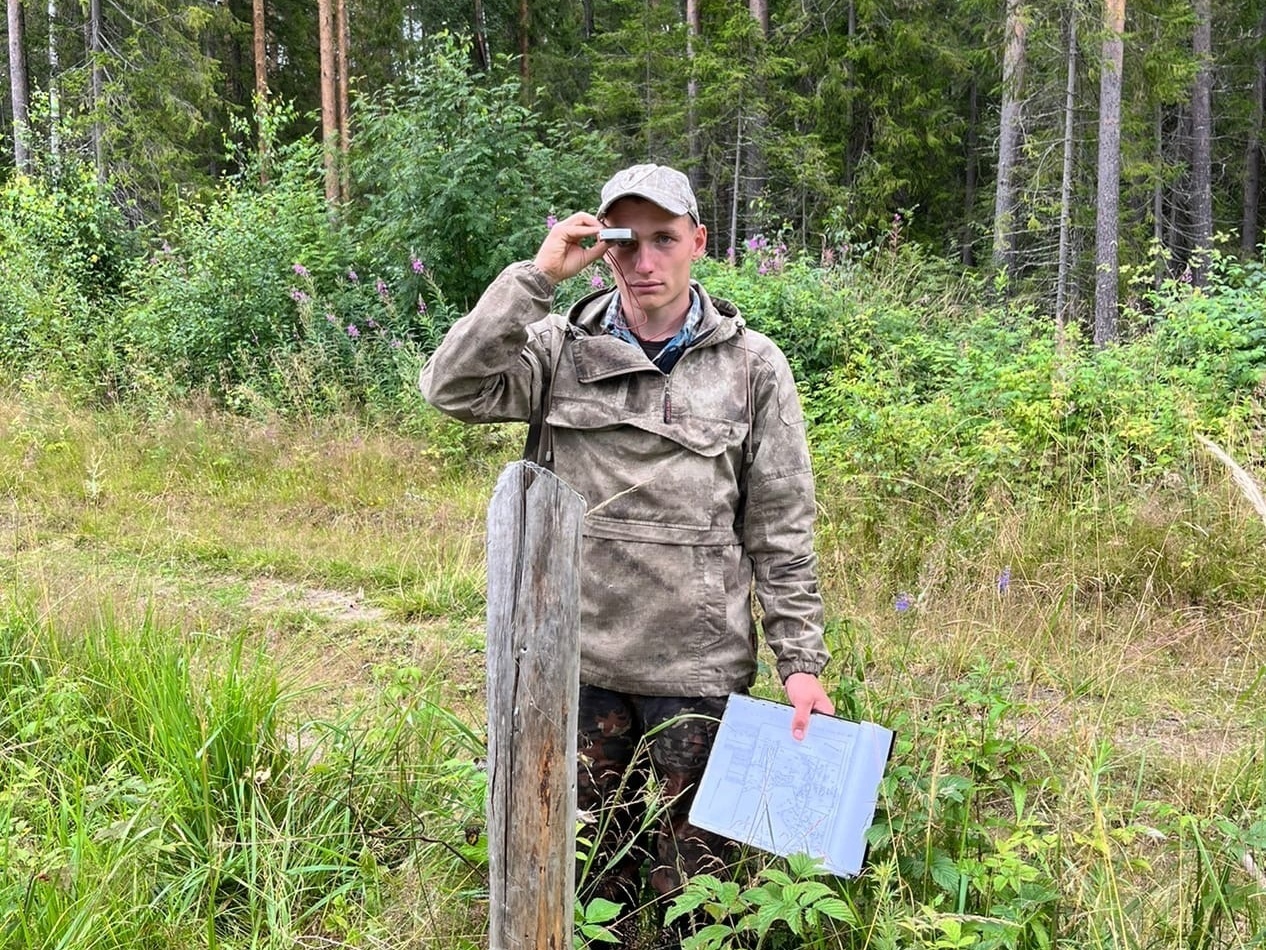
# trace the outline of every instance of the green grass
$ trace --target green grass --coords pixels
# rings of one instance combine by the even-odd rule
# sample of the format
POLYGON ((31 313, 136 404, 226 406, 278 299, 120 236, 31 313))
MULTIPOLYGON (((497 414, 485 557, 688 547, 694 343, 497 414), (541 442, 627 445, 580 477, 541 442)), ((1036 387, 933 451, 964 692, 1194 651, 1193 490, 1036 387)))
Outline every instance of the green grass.
MULTIPOLYGON (((317 424, 243 420, 185 407, 142 419, 122 411, 83 412, 47 395, 5 396, 0 419, 0 943, 7 947, 481 947, 484 889, 481 846, 466 843, 482 809, 484 512, 494 478, 513 453, 514 431, 477 436, 431 417, 414 437, 338 419, 317 424)), ((717 932, 746 928, 776 896, 820 908, 811 920, 773 911, 763 947, 1249 948, 1266 934, 1266 747, 1266 528, 1222 467, 1203 456, 1184 460, 1171 480, 1086 486, 1028 505, 996 492, 982 503, 924 489, 894 496, 822 465, 819 549, 834 659, 826 680, 842 710, 892 725, 899 733, 867 873, 844 883, 778 864, 743 885, 717 932)), ((778 694, 766 674, 757 690, 778 694)))

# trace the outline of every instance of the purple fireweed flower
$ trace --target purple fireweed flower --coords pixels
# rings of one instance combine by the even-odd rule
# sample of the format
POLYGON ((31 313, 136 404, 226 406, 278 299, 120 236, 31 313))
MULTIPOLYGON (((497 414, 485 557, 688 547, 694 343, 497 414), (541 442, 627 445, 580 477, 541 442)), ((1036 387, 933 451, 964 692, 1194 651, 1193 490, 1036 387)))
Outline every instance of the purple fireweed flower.
POLYGON ((380 278, 376 280, 375 287, 376 291, 380 298, 386 299, 389 293, 387 286, 383 280, 380 278))
POLYGON ((332 325, 338 321, 334 313, 328 311, 325 316, 327 323, 332 325))
POLYGON ((552 229, 558 222, 557 217, 551 213, 545 218, 545 225, 548 230, 552 229))
POLYGON ((349 282, 356 283, 360 280, 357 274, 353 269, 349 268, 346 275, 349 282))
POLYGON ((897 612, 906 612, 913 605, 909 594, 905 592, 900 592, 895 599, 894 607, 897 612))
POLYGON ((605 285, 604 277, 600 274, 595 274, 590 282, 592 288, 597 289, 603 289, 605 285))
POLYGON ((997 580, 997 589, 1000 594, 1007 594, 1011 581, 1011 569, 1008 564, 1002 571, 997 580))
POLYGON ((309 274, 308 270, 300 263, 293 263, 293 270, 296 275, 303 278, 307 278, 309 274))
POLYGON ((417 302, 417 311, 419 314, 423 314, 427 312, 427 307, 425 301, 420 297, 417 302))
POLYGON ((393 349, 397 349, 402 346, 402 342, 397 339, 393 339, 390 344, 393 349))
POLYGON ((301 304, 307 302, 309 299, 309 295, 305 292, 297 288, 291 288, 290 293, 291 298, 296 302, 301 304))
POLYGON ((735 263, 736 257, 735 247, 727 247, 726 256, 727 262, 732 265, 735 263))
POLYGON ((421 260, 416 257, 412 257, 410 262, 412 270, 415 274, 422 274, 425 270, 425 265, 421 260))
POLYGON ((353 339, 359 337, 360 333, 359 329, 357 328, 355 324, 349 323, 346 329, 347 335, 353 339))
POLYGON ((371 317, 366 319, 367 328, 374 329, 378 327, 377 322, 371 317))

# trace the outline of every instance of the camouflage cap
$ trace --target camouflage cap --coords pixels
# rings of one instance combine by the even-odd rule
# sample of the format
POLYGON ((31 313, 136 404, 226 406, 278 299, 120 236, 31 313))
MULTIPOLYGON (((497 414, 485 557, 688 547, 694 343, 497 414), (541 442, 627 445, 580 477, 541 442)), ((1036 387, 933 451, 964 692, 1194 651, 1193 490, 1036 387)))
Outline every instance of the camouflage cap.
POLYGON ((599 217, 603 216, 615 202, 624 197, 634 196, 648 200, 675 215, 690 215, 696 224, 700 223, 697 202, 687 177, 681 172, 669 167, 653 164, 638 164, 617 172, 602 188, 600 205, 597 213, 599 217))

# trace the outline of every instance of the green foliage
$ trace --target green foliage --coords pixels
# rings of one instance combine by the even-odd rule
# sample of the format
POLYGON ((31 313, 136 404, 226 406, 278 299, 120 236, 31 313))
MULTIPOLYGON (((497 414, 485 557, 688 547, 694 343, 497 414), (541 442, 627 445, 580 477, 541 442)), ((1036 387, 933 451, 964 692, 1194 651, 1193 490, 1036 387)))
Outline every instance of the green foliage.
POLYGON ((117 394, 118 379, 121 374, 118 325, 112 311, 117 307, 119 285, 130 269, 136 243, 122 219, 88 169, 77 165, 68 167, 56 183, 19 176, 10 177, 0 189, 0 364, 11 373, 39 373, 61 384, 85 389, 92 395, 117 394))
POLYGON ((272 183, 262 189, 245 177, 224 182, 212 204, 186 206, 173 218, 168 236, 134 275, 129 288, 133 304, 126 317, 130 338, 147 372, 178 388, 227 391, 232 385, 266 371, 271 352, 296 342, 299 321, 290 297, 295 264, 303 262, 315 272, 336 270, 342 257, 337 236, 329 226, 327 210, 316 177, 317 150, 313 145, 293 146, 277 153, 272 183))
POLYGON ((408 254, 424 260, 441 295, 463 308, 469 306, 498 272, 510 262, 533 257, 546 231, 546 216, 591 207, 598 187, 613 161, 594 136, 578 128, 548 124, 520 103, 519 85, 503 60, 486 76, 472 75, 466 65, 466 52, 452 35, 442 34, 432 39, 404 82, 382 91, 362 106, 353 170, 363 201, 350 223, 363 253, 379 269, 408 254))
POLYGON ((619 943, 619 937, 614 934, 609 927, 621 915, 622 905, 597 897, 582 905, 578 902, 574 908, 575 914, 573 944, 576 950, 595 944, 599 945, 619 943))
POLYGON ((765 946, 772 935, 789 935, 797 948, 838 946, 838 934, 858 926, 860 922, 847 901, 822 879, 828 875, 816 861, 801 855, 788 858, 786 870, 772 865, 758 871, 754 885, 744 888, 734 881, 724 881, 712 875, 697 875, 688 882, 681 896, 675 898, 665 915, 666 924, 695 913, 710 921, 681 943, 683 950, 712 950, 745 945, 743 936, 754 933, 757 947, 765 946))
POLYGON ((173 945, 283 947, 314 933, 340 933, 350 946, 377 929, 387 871, 418 851, 432 846, 458 865, 478 871, 482 861, 463 827, 481 813, 485 788, 474 759, 482 747, 472 732, 452 715, 428 703, 417 671, 393 671, 383 684, 380 705, 346 721, 291 723, 275 676, 261 656, 249 656, 240 638, 208 658, 157 625, 129 632, 109 624, 71 637, 10 606, 0 625, 5 661, 0 667, 0 741, 9 752, 0 762, 0 932, 5 947, 159 948, 173 945))

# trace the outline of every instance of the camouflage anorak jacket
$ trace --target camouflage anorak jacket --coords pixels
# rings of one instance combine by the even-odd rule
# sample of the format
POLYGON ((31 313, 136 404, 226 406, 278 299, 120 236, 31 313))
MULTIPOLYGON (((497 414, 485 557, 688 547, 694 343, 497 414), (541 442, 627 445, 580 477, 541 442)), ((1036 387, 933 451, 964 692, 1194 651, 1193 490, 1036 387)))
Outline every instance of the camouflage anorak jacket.
POLYGON ((421 391, 432 405, 466 422, 533 421, 544 411, 552 440, 554 472, 586 499, 581 574, 581 681, 638 695, 718 696, 750 686, 756 673, 757 643, 751 598, 753 586, 763 611, 762 624, 782 679, 798 671, 819 675, 827 660, 813 546, 814 487, 801 407, 786 357, 767 337, 747 328, 733 304, 712 298, 696 283, 704 315, 694 341, 666 375, 640 349, 604 331, 603 320, 613 291, 599 292, 579 301, 566 316, 551 313, 554 287, 531 262, 518 263, 501 272, 470 313, 456 322, 421 372, 421 391))

